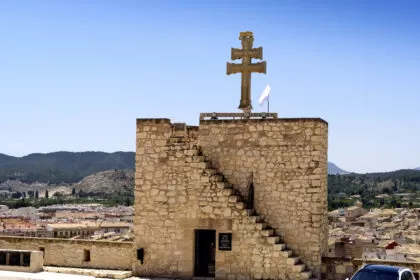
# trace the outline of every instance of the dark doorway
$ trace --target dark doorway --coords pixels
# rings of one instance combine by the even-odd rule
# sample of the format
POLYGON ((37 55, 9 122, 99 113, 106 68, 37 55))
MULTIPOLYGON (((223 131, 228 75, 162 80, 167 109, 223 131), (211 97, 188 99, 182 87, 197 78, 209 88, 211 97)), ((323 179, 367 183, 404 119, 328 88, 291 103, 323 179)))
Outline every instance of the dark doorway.
POLYGON ((195 230, 195 263, 194 276, 199 277, 215 277, 215 260, 216 238, 216 230, 195 230))

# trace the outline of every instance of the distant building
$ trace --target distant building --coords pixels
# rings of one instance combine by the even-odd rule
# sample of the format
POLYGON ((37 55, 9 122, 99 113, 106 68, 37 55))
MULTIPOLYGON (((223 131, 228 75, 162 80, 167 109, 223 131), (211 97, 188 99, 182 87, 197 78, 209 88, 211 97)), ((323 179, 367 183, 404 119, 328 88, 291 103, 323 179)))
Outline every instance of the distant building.
POLYGON ((110 222, 101 222, 103 223, 99 224, 99 228, 95 231, 95 234, 101 234, 110 232, 114 232, 120 234, 128 232, 132 227, 132 224, 121 222, 114 222, 116 223, 110 222))
POLYGON ((47 226, 47 230, 51 232, 52 232, 52 236, 56 238, 71 238, 77 236, 81 237, 82 238, 87 238, 93 235, 99 228, 98 224, 94 224, 70 223, 62 223, 58 224, 50 224, 47 226))
POLYGON ((354 221, 359 217, 365 214, 367 211, 359 205, 352 206, 345 209, 345 215, 346 221, 354 221))

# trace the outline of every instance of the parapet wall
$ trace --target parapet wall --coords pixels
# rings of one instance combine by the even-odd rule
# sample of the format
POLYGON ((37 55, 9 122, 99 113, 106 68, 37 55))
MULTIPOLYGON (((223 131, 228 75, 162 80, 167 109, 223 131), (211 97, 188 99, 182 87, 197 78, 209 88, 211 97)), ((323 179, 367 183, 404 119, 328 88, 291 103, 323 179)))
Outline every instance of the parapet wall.
POLYGON ((243 196, 247 197, 249 184, 252 180, 254 187, 254 207, 261 216, 282 236, 290 248, 300 256, 319 275, 321 264, 321 257, 327 247, 327 164, 328 126, 326 122, 321 119, 247 119, 243 120, 200 120, 198 143, 203 153, 212 163, 243 196))
POLYGON ((347 258, 336 258, 324 257, 322 264, 322 279, 329 280, 333 280, 350 278, 357 270, 357 266, 353 264, 351 259, 347 258))
POLYGON ((73 240, 53 238, 40 238, 18 237, 0 236, 0 248, 4 250, 6 249, 21 250, 44 251, 44 265, 49 266, 84 268, 116 269, 123 270, 132 270, 131 264, 133 259, 133 243, 129 242, 116 242, 102 241, 80 240, 73 240), (90 261, 85 261, 86 254, 88 250, 90 261))

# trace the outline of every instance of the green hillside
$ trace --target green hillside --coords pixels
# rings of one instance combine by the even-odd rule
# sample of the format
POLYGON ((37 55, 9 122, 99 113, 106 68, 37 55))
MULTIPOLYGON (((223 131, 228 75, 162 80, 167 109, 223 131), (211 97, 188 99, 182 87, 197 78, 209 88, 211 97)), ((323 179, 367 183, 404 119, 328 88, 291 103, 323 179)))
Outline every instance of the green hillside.
POLYGON ((113 153, 97 152, 56 152, 44 154, 36 153, 21 157, 12 157, 4 154, 0 154, 0 184, 8 179, 13 180, 18 179, 26 183, 39 182, 45 182, 54 184, 61 183, 71 183, 76 182, 91 174, 101 171, 116 169, 134 169, 135 156, 134 152, 117 152, 113 153))
POLYGON ((328 175, 328 197, 330 209, 335 209, 341 207, 345 207, 353 204, 355 200, 361 200, 366 208, 379 207, 383 206, 390 207, 420 207, 420 171, 416 170, 398 170, 398 171, 379 173, 333 175, 328 175))

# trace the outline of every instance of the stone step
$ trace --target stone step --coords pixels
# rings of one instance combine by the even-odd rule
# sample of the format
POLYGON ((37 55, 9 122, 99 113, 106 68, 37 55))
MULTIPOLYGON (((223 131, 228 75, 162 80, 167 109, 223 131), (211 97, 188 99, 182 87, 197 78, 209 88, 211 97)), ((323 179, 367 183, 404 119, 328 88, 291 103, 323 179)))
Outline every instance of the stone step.
POLYGON ((196 163, 199 162, 203 162, 205 161, 205 157, 203 156, 194 155, 193 157, 192 155, 192 162, 196 163))
POLYGON ((265 229, 261 231, 261 233, 262 235, 267 237, 272 236, 274 231, 271 229, 265 229))
POLYGON ((225 184, 225 189, 232 189, 234 193, 238 193, 235 191, 235 188, 234 190, 232 184, 228 183, 230 182, 224 182, 225 184))
POLYGON ((239 201, 240 199, 240 197, 236 195, 229 195, 228 200, 229 202, 233 202, 235 203, 239 201))
POLYGON ((287 260, 287 264, 290 265, 295 265, 299 263, 299 258, 297 257, 288 257, 287 260))
POLYGON ((187 151, 187 154, 192 156, 196 156, 200 155, 200 151, 197 149, 193 147, 191 148, 187 151))
POLYGON ((312 275, 312 272, 308 270, 301 272, 300 274, 302 278, 303 279, 307 280, 311 279, 312 275))
POLYGON ((233 192, 232 189, 231 189, 226 188, 222 190, 223 195, 228 196, 232 195, 233 192))
POLYGON ((264 222, 259 222, 255 224, 255 228, 259 230, 263 230, 267 228, 267 224, 264 222))
POLYGON ((198 161, 197 166, 199 169, 203 169, 203 170, 211 168, 211 164, 208 162, 199 162, 198 161))
POLYGON ((230 184, 226 182, 222 181, 218 181, 217 180, 216 185, 218 189, 222 189, 222 190, 226 189, 230 190, 230 194, 235 194, 234 190, 231 187, 230 189, 230 184))
POLYGON ((250 209, 243 209, 241 213, 243 217, 244 216, 249 216, 253 214, 254 210, 250 209))
POLYGON ((271 236, 267 237, 267 239, 268 243, 273 244, 277 244, 275 243, 279 242, 280 239, 279 236, 271 236))
POLYGON ((257 223, 261 222, 262 219, 261 216, 255 215, 251 216, 248 217, 248 222, 251 223, 257 223))
POLYGON ((274 249, 278 251, 282 251, 286 250, 286 244, 284 243, 276 243, 278 244, 274 244, 274 249))
POLYGON ((217 174, 217 170, 212 168, 206 168, 205 170, 204 168, 204 173, 208 174, 209 175, 217 174))
POLYGON ((295 272, 302 272, 304 271, 306 267, 305 264, 299 263, 294 265, 293 264, 292 271, 295 272))
POLYGON ((222 175, 214 174, 212 176, 211 174, 210 181, 213 182, 222 182, 226 183, 223 181, 224 179, 222 175))
POLYGON ((281 251, 281 254, 284 256, 289 258, 290 257, 291 257, 293 252, 291 251, 293 250, 285 250, 281 251))
POLYGON ((241 201, 237 201, 239 202, 236 202, 236 208, 241 210, 245 208, 245 203, 241 201))

